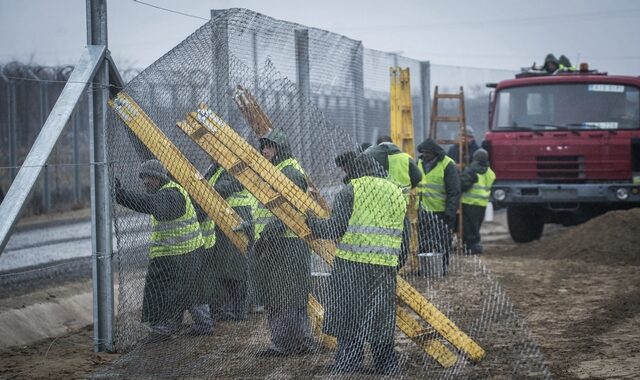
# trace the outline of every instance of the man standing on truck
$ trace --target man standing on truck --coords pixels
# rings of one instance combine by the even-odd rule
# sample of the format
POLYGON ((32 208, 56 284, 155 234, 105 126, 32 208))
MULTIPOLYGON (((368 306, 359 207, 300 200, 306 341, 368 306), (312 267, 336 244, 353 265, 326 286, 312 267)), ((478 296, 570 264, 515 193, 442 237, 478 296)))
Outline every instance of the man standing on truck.
POLYGON ((451 239, 451 232, 455 224, 456 214, 461 194, 460 183, 460 175, 455 163, 432 138, 428 138, 416 147, 419 154, 418 166, 423 175, 422 179, 418 186, 418 191, 420 207, 419 216, 419 243, 421 252, 443 252, 443 265, 445 273, 447 265, 451 239))
POLYGON ((489 167, 488 152, 481 148, 474 153, 472 163, 465 167, 461 175, 462 204, 463 224, 463 239, 469 253, 472 254, 482 254, 483 248, 481 244, 480 229, 482 223, 484 219, 485 212, 490 196, 491 187, 496 177, 494 171, 489 167))

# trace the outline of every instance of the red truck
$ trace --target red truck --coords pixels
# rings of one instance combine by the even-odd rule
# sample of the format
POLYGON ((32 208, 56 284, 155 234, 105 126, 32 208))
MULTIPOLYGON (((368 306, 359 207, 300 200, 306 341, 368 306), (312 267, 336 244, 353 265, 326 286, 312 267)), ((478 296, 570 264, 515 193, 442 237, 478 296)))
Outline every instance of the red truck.
POLYGON ((489 114, 489 127, 484 144, 490 154, 491 166, 497 177, 491 192, 494 205, 507 208, 508 229, 515 242, 528 242, 541 237, 545 223, 557 223, 565 225, 576 225, 612 209, 622 209, 640 206, 640 77, 610 75, 592 70, 583 63, 579 70, 550 73, 532 70, 524 70, 511 79, 486 86, 495 88, 491 95, 489 114))

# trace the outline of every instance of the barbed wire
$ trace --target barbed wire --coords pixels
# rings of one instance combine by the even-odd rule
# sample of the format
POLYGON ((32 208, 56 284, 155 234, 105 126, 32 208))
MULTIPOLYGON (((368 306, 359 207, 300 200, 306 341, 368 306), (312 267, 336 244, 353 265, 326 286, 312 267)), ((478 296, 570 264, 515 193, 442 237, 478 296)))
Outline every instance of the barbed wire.
POLYGON ((73 81, 42 79, 29 78, 10 76, 6 76, 7 79, 26 81, 37 82, 56 83, 65 84, 69 83, 82 84, 88 85, 90 88, 97 89, 114 88, 119 90, 123 89, 123 87, 112 84, 103 85, 99 85, 92 82, 73 81))

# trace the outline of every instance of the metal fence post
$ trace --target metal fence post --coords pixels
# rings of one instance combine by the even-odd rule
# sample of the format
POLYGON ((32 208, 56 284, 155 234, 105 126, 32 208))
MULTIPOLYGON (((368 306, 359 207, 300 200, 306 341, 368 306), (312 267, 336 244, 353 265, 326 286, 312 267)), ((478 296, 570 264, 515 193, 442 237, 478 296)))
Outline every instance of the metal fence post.
POLYGON ((354 105, 353 106, 353 119, 354 139, 358 142, 364 141, 365 136, 364 125, 364 48, 362 42, 358 41, 357 45, 352 49, 352 60, 351 67, 354 105))
POLYGON ((11 181, 13 181, 18 173, 17 162, 17 147, 18 141, 17 137, 16 114, 16 105, 17 101, 16 96, 16 83, 11 79, 8 84, 9 100, 8 110, 9 134, 9 161, 11 177, 11 181))
POLYGON ((423 138, 429 137, 429 133, 428 129, 430 124, 431 101, 430 90, 430 61, 420 61, 420 72, 421 84, 420 82, 421 104, 422 118, 421 123, 423 138))
MULTIPOLYGON (((311 95, 310 72, 309 41, 309 33, 308 29, 297 29, 294 31, 295 45, 296 77, 298 87, 302 96, 299 97, 299 111, 300 123, 296 132, 297 136, 301 136, 304 128, 308 128, 308 122, 306 102, 310 99, 311 95)), ((304 156, 311 155, 309 139, 303 138, 301 142, 303 146, 300 153, 304 156)), ((306 161, 307 157, 301 158, 306 161)))
MULTIPOLYGON (((106 155, 106 110, 109 93, 108 89, 109 81, 109 65, 107 60, 103 58, 93 79, 93 88, 88 98, 90 115, 89 119, 90 127, 91 167, 92 245, 93 255, 93 285, 94 351, 114 351, 114 304, 112 264, 112 233, 111 202, 109 187, 109 168, 106 155)), ((100 45, 107 46, 107 9, 106 0, 87 0, 86 6, 87 12, 87 45, 100 45)))
MULTIPOLYGON (((229 122, 229 105, 225 100, 225 95, 229 89, 230 85, 229 68, 229 46, 228 23, 227 17, 216 22, 212 22, 212 70, 214 77, 214 85, 211 90, 212 108, 224 119, 229 122)), ((211 18, 212 20, 225 11, 213 9, 211 11, 211 18)))
POLYGON ((73 151, 74 173, 74 203, 78 204, 81 200, 81 182, 80 175, 81 177, 79 161, 80 163, 79 144, 79 131, 80 127, 79 124, 80 118, 77 114, 82 111, 78 105, 73 115, 71 120, 73 132, 73 151))

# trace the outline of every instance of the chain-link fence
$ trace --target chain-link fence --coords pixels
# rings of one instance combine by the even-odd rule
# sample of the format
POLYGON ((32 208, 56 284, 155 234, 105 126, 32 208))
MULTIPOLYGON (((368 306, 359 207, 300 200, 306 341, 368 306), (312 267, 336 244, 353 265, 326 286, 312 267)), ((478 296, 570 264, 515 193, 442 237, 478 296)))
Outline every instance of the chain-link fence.
MULTIPOLYGON (((202 377, 225 378, 382 376, 456 378, 549 378, 547 364, 503 291, 476 256, 464 256, 436 202, 431 204, 418 220, 419 228, 407 216, 413 205, 399 186, 385 180, 389 163, 358 152, 361 142, 372 142, 389 131, 389 65, 411 67, 416 142, 424 140, 430 103, 429 88, 435 84, 467 87, 467 102, 487 102, 482 81, 495 74, 460 68, 443 69, 443 78, 430 76, 431 65, 391 54, 364 49, 360 42, 329 32, 273 19, 250 11, 233 9, 216 13, 213 19, 135 78, 110 105, 108 147, 112 177, 118 257, 119 288, 116 345, 123 354, 115 363, 96 372, 95 377, 202 377)), ((479 126, 485 116, 474 108, 466 119, 479 126)), ((428 203, 428 182, 424 182, 418 197, 428 203)))

